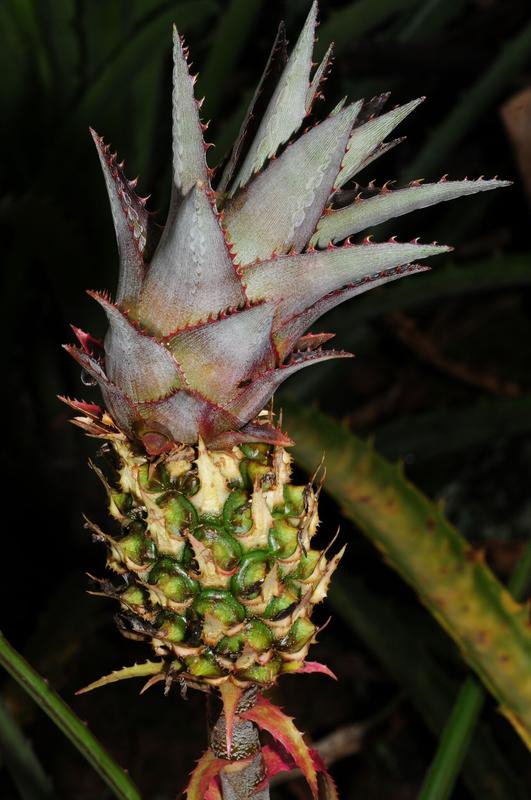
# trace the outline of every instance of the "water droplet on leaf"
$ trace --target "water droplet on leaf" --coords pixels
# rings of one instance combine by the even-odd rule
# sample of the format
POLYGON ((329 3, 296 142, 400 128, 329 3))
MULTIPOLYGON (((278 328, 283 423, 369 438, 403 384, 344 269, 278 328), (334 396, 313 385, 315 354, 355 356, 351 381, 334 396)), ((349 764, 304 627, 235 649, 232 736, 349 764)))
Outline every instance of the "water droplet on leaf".
POLYGON ((82 369, 81 372, 81 380, 84 385, 90 387, 97 385, 97 381, 84 369, 82 369))

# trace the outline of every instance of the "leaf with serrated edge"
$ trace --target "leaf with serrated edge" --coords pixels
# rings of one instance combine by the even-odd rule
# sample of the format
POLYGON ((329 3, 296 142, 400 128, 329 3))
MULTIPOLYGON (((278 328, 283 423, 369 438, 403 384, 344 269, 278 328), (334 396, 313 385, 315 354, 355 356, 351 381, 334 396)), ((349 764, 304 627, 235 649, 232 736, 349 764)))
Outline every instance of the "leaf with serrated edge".
POLYGON ((349 106, 315 126, 295 141, 239 194, 225 206, 224 225, 236 253, 238 264, 248 264, 258 259, 269 258, 272 253, 285 253, 292 248, 298 252, 307 244, 329 197, 340 168, 354 120, 361 107, 361 102, 349 106), (279 187, 282 187, 282 202, 279 202, 279 187))
POLYGON ((442 202, 477 193, 511 185, 510 181, 490 180, 477 180, 449 181, 443 180, 437 183, 420 184, 396 190, 384 190, 379 194, 371 198, 357 200, 353 204, 337 210, 328 210, 318 223, 317 229, 311 241, 311 245, 324 248, 331 242, 336 243, 354 234, 393 218, 442 202))
POLYGON ((106 407, 118 426, 128 435, 132 434, 135 417, 135 406, 124 393, 110 381, 97 361, 87 353, 80 349, 69 345, 62 346, 99 385, 106 407))
POLYGON ((309 84, 317 11, 317 2, 313 2, 303 29, 279 81, 256 134, 235 182, 232 191, 246 184, 252 175, 260 169, 266 160, 275 154, 280 145, 287 141, 292 134, 299 128, 306 114, 306 100, 309 84))
POLYGON ((192 773, 188 784, 185 790, 186 800, 205 800, 206 793, 209 785, 225 766, 227 766, 230 762, 215 757, 211 750, 207 750, 201 757, 192 773))
POLYGON ((208 176, 203 136, 198 105, 194 96, 194 80, 190 75, 181 37, 174 25, 173 32, 173 82, 172 105, 173 112, 172 129, 173 164, 173 181, 178 194, 183 198, 198 181, 208 184, 208 176))
POLYGON ((404 120, 425 98, 419 98, 394 109, 384 114, 371 119, 361 126, 354 129, 350 138, 342 167, 336 182, 336 188, 340 188, 349 180, 367 163, 367 159, 400 122, 404 120))
POLYGON ((145 281, 137 311, 138 315, 151 329, 164 336, 186 326, 205 320, 211 315, 243 304, 246 298, 239 276, 231 258, 217 214, 203 186, 198 184, 191 189, 181 205, 168 233, 160 243, 154 256, 145 281))
POLYGON ((167 349, 151 336, 138 330, 129 320, 122 311, 98 293, 88 292, 102 306, 107 316, 109 327, 105 340, 105 352, 108 378, 114 383, 134 402, 156 399, 166 395, 171 391, 185 386, 185 382, 175 359, 167 349))
POLYGON ((317 772, 319 791, 319 800, 339 800, 339 796, 336 785, 334 781, 329 773, 323 760, 319 753, 313 748, 309 748, 310 754, 315 768, 317 772))
POLYGON ((337 677, 330 668, 325 665, 318 662, 309 661, 305 661, 301 667, 295 671, 298 673, 303 673, 305 674, 318 673, 324 674, 337 681, 337 677))
POLYGON ((295 763, 291 757, 286 753, 281 752, 280 748, 265 744, 262 748, 262 754, 266 768, 267 780, 269 780, 280 772, 291 771, 296 767, 295 763))
POLYGON ((317 604, 323 601, 327 596, 330 581, 340 561, 344 554, 347 545, 345 544, 335 556, 328 561, 325 571, 316 586, 313 587, 313 591, 310 600, 311 604, 317 604))
MULTIPOLYGON (((282 772, 291 772, 297 767, 292 758, 278 746, 265 745, 262 749, 262 753, 266 769, 267 776, 266 781, 268 782, 276 775, 282 772)), ((319 793, 319 800, 340 800, 335 783, 329 773, 323 760, 317 751, 312 748, 308 748, 313 763, 317 774, 318 787, 319 793)))
POLYGON ((312 792, 313 797, 317 800, 318 794, 316 770, 309 750, 301 734, 295 726, 291 718, 285 715, 282 711, 263 696, 259 696, 257 703, 253 708, 243 712, 240 716, 257 724, 259 728, 265 730, 273 736, 291 756, 304 775, 312 792))
POLYGON ((329 293, 355 281, 376 276, 385 270, 446 252, 451 249, 445 246, 387 242, 378 244, 369 243, 307 253, 302 255, 284 256, 245 267, 243 273, 249 298, 256 301, 261 300, 278 302, 279 328, 286 319, 302 311, 329 293))
POLYGON ((383 142, 374 149, 365 159, 360 165, 358 169, 358 172, 364 169, 369 164, 376 160, 403 142, 408 137, 402 136, 386 142, 383 142))
POLYGON ((361 112, 356 121, 356 128, 366 123, 370 119, 380 114, 383 108, 391 96, 391 92, 387 91, 374 96, 368 100, 365 101, 361 112))
POLYGON ((114 682, 137 677, 144 677, 150 675, 154 675, 162 672, 165 666, 163 661, 157 662, 148 661, 143 664, 137 664, 119 669, 91 683, 85 687, 77 691, 75 695, 80 695, 101 687, 114 682))
POLYGON ((113 219, 119 254, 120 265, 117 296, 117 301, 125 304, 138 298, 144 276, 144 265, 143 252, 146 246, 150 224, 149 214, 125 177, 117 162, 116 154, 111 154, 109 147, 105 145, 102 138, 91 127, 90 131, 96 146, 106 185, 113 219))
POLYGON ((394 268, 378 273, 376 277, 371 277, 360 280, 328 294, 301 312, 286 320, 282 326, 275 333, 275 345, 280 358, 284 358, 290 353, 301 336, 314 322, 336 306, 364 292, 409 275, 429 271, 430 268, 424 265, 409 264, 403 267, 394 268))
POLYGON ((168 348, 182 367, 190 386, 200 391, 205 397, 210 398, 223 405, 235 394, 240 383, 249 379, 255 374, 274 365, 274 357, 271 334, 275 306, 271 304, 261 304, 235 312, 226 318, 213 321, 199 327, 183 331, 167 340, 168 348))
POLYGON ((267 97, 271 96, 277 84, 278 78, 287 61, 285 26, 281 21, 265 67, 260 80, 252 98, 239 130, 237 138, 216 190, 221 194, 227 191, 236 169, 246 141, 251 134, 252 122, 257 113, 258 100, 267 102, 267 97))
POLYGON ((294 443, 289 437, 280 430, 269 424, 255 422, 251 422, 236 431, 225 431, 217 435, 210 439, 209 444, 211 449, 230 449, 235 446, 243 443, 254 442, 261 442, 284 447, 292 446, 294 443))
POLYGON ((306 114, 310 113, 313 103, 319 93, 321 84, 326 78, 327 71, 331 67, 333 48, 333 44, 330 44, 326 53, 314 74, 307 92, 306 99, 306 114))
POLYGON ((301 369, 314 364, 337 358, 351 357, 351 354, 339 351, 316 351, 308 353, 289 364, 257 376, 249 386, 245 388, 231 401, 230 406, 231 411, 242 419, 253 419, 265 405, 280 385, 289 377, 301 369))

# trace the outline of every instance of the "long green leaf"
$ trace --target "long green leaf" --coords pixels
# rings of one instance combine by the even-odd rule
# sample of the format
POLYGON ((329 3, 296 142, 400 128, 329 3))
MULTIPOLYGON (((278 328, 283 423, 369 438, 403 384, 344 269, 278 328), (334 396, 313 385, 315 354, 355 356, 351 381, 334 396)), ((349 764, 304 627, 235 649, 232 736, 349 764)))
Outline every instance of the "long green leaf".
POLYGON ((485 692, 480 683, 473 677, 464 682, 442 735, 440 739, 438 749, 420 793, 419 800, 445 800, 450 797, 459 773, 464 758, 468 749, 485 700, 485 692))
POLYGON ((98 773, 119 800, 140 800, 140 794, 126 773, 118 766, 96 738, 90 732, 86 726, 46 682, 7 641, 0 632, 0 663, 6 670, 24 689, 67 737, 98 773))
POLYGON ((332 419, 316 411, 285 401, 286 428, 297 443, 294 452, 297 461, 304 469, 313 470, 325 451, 327 460, 327 490, 339 503, 345 515, 354 521, 382 553, 386 559, 414 589, 432 614, 458 645, 463 655, 499 703, 501 711, 513 725, 527 745, 531 747, 531 639, 527 610, 516 602, 485 564, 480 553, 473 552, 466 541, 445 517, 442 511, 405 478, 401 466, 389 463, 369 445, 346 430, 332 419))
POLYGON ((30 743, 25 737, 4 704, 0 700, 0 754, 9 773, 21 797, 25 800, 51 800, 56 796, 53 787, 44 771, 32 748, 30 743))

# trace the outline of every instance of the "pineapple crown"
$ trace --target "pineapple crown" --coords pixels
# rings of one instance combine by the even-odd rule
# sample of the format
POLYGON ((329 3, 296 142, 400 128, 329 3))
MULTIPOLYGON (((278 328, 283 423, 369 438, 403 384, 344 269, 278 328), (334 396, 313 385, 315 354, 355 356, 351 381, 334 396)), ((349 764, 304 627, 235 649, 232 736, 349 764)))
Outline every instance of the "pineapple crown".
POLYGON ((445 200, 509 184, 500 180, 414 182, 399 190, 370 186, 370 192, 343 188, 361 170, 400 141, 385 139, 422 101, 423 97, 380 114, 388 95, 336 106, 325 119, 297 134, 312 111, 331 64, 331 48, 311 75, 317 8, 314 1, 299 38, 288 59, 282 24, 230 157, 219 177, 207 166, 203 124, 182 38, 173 30, 173 126, 172 191, 168 217, 162 231, 135 191, 136 181, 127 181, 116 155, 97 133, 91 130, 105 178, 118 243, 120 270, 115 303, 106 293, 88 292, 104 309, 109 325, 104 344, 74 327, 80 347, 64 346, 100 388, 111 421, 98 407, 78 401, 66 401, 89 416, 88 431, 97 434, 111 422, 131 439, 140 439, 151 455, 171 450, 175 442, 193 444, 201 438, 213 449, 254 441, 286 445, 291 441, 268 420, 257 418, 283 380, 304 367, 351 354, 321 347, 333 335, 305 333, 315 321, 333 307, 375 286, 427 269, 415 262, 451 249, 434 244, 362 241, 352 244, 349 237, 395 216, 445 200))

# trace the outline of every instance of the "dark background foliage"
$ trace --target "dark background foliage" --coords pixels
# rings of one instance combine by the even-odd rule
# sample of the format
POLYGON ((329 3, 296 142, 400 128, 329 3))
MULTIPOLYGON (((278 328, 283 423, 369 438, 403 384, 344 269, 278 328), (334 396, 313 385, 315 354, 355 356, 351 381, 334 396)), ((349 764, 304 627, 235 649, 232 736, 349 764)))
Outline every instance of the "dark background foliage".
MULTIPOLYGON (((114 631, 111 608, 101 599, 87 597, 85 572, 103 574, 103 554, 83 529, 81 514, 104 521, 104 494, 85 462, 98 448, 71 426, 56 394, 95 397, 59 345, 71 339, 70 321, 101 336, 104 319, 83 289, 115 287, 117 261, 112 224, 99 166, 87 129, 90 123, 118 148, 129 176, 141 173, 139 188, 164 220, 170 176, 170 24, 174 20, 189 42, 210 127, 211 164, 224 156, 265 60, 279 20, 284 17, 292 42, 308 8, 307 0, 278 2, 203 0, 8 0, 0 6, 1 52, 0 211, 3 251, 3 511, 1 605, 1 629, 76 709, 151 800, 175 797, 206 741, 202 696, 164 698, 156 688, 138 699, 136 686, 127 683, 76 699, 73 691, 102 674, 149 655, 114 631)), ((347 92, 353 99, 391 89, 393 105, 424 93, 429 100, 401 127, 408 140, 360 175, 361 181, 495 175, 515 180, 513 187, 420 212, 374 234, 445 241, 457 249, 431 272, 373 292, 334 311, 321 329, 338 331, 338 345, 355 351, 357 360, 313 368, 292 381, 286 391, 344 421, 353 431, 372 436, 384 455, 405 460, 409 474, 426 492, 445 501, 449 515, 472 541, 483 546, 498 575, 506 578, 530 529, 531 408, 529 370, 531 331, 529 223, 529 155, 514 147, 499 112, 504 103, 531 83, 531 17, 527 0, 357 0, 321 0, 320 53, 331 37, 337 41, 337 59, 319 112, 324 113, 347 92)), ((348 754, 333 766, 342 797, 414 799, 437 743, 434 733, 446 718, 465 670, 456 651, 414 597, 349 523, 342 521, 342 537, 351 543, 343 572, 347 603, 358 615, 356 635, 338 609, 315 650, 339 675, 337 685, 318 676, 287 678, 276 692, 312 740, 357 722, 346 734, 348 754)), ((526 754, 512 730, 489 705, 471 755, 474 762, 454 792, 457 799, 511 800, 529 795, 531 778, 526 754)), ((2 680, 3 698, 29 735, 61 797, 83 800, 110 796, 97 777, 59 732, 11 682, 2 680)), ((324 496, 321 515, 328 535, 341 520, 339 510, 324 496)), ((293 781, 275 790, 276 797, 306 797, 303 785, 293 781)), ((0 796, 13 799, 17 794, 0 760, 0 796)))

